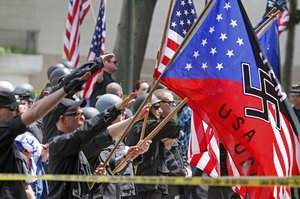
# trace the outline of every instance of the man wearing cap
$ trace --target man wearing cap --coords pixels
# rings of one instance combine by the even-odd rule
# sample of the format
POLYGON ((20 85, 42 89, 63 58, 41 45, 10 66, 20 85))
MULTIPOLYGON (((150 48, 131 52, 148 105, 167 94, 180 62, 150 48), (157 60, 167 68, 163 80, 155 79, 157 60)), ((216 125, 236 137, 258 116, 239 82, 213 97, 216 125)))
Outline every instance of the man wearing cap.
MULTIPOLYGON (((0 91, 0 160, 0 173, 21 173, 22 171, 21 165, 17 162, 16 157, 19 153, 17 148, 14 143, 16 137, 26 131, 28 126, 38 119, 46 114, 54 107, 58 104, 60 100, 64 98, 67 94, 79 91, 86 80, 91 74, 85 74, 83 77, 74 79, 70 81, 66 81, 64 86, 52 94, 38 102, 27 111, 22 114, 17 116, 16 109, 21 103, 17 102, 13 92, 5 91, 0 91)), ((1 198, 27 198, 24 187, 24 181, 0 181, 0 194, 1 198)))
MULTIPOLYGON (((159 131, 159 132, 153 139, 148 151, 143 154, 143 161, 138 165, 136 175, 149 176, 168 176, 169 171, 165 163, 165 148, 164 144, 161 140, 165 138, 174 138, 178 137, 180 129, 178 124, 171 120, 159 131)), ((133 198, 152 199, 161 199, 165 198, 168 194, 168 190, 167 185, 148 185, 136 184, 138 194, 133 198)), ((162 111, 160 103, 161 101, 154 95, 152 95, 151 104, 152 105, 150 109, 144 137, 148 136, 162 121, 160 117, 161 117, 162 111)), ((136 145, 139 141, 142 128, 144 121, 140 120, 134 124, 129 133, 126 139, 126 145, 131 146, 136 145)), ((147 94, 138 97, 133 105, 133 111, 136 112, 140 106, 147 96, 147 94)))
MULTIPOLYGON (((67 107, 66 111, 60 116, 58 121, 56 124, 58 131, 58 135, 49 140, 49 173, 58 174, 70 174, 93 175, 94 172, 99 175, 103 175, 104 168, 100 166, 95 171, 91 171, 90 165, 85 155, 82 150, 93 138, 97 137, 98 139, 98 144, 103 145, 103 147, 108 146, 112 141, 112 139, 116 139, 131 119, 117 124, 111 125, 112 123, 127 106, 134 102, 136 94, 132 94, 120 103, 111 107, 104 112, 97 115, 91 119, 85 122, 85 119, 81 107, 85 104, 83 100, 77 102, 70 99, 64 99, 61 104, 67 107), (97 136, 101 135, 101 139, 97 136), (97 170, 102 171, 97 173, 97 170)), ((58 198, 92 198, 92 194, 90 191, 92 183, 82 182, 60 182, 52 181, 49 183, 50 189, 49 198, 57 199, 58 198)), ((134 154, 139 153, 137 146, 132 152, 134 154)))

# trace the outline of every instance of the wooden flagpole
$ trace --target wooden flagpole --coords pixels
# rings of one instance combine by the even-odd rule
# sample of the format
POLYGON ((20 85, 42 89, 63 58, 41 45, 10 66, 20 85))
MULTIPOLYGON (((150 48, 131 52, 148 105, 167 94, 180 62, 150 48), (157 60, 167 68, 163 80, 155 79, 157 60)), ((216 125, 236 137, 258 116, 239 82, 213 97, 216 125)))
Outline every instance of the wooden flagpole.
MULTIPOLYGON (((157 66, 158 68, 161 59, 162 51, 166 38, 166 34, 167 32, 170 19, 171 12, 173 5, 173 0, 171 0, 169 5, 168 12, 165 24, 164 26, 164 30, 160 45, 160 47, 157 56, 157 66)), ((145 115, 144 120, 144 122, 142 128, 140 136, 140 140, 142 140, 144 137, 146 126, 149 114, 149 112, 145 115)), ((152 88, 155 82, 155 79, 153 77, 152 81, 151 86, 152 88)), ((152 102, 151 101, 152 96, 151 95, 148 102, 152 102)))
POLYGON ((91 11, 95 25, 97 24, 96 16, 94 11, 92 1, 90 0, 89 2, 91 10, 91 11))
MULTIPOLYGON (((133 118, 126 128, 124 132, 120 138, 117 142, 107 158, 104 162, 104 167, 105 167, 112 157, 120 143, 127 135, 134 122, 135 121, 138 114, 146 104, 149 100, 150 96, 152 96, 153 93, 159 82, 162 77, 162 74, 166 71, 167 67, 166 67, 163 72, 155 82, 153 86, 149 92, 147 97, 146 98, 140 106, 133 118)), ((190 30, 187 34, 182 43, 177 50, 169 62, 168 66, 169 65, 170 65, 178 54, 186 42, 189 35, 192 33, 196 26, 203 17, 206 11, 211 5, 213 1, 214 0, 210 0, 204 9, 204 10, 193 25, 190 30)))
MULTIPOLYGON (((186 97, 184 100, 182 100, 180 104, 164 119, 149 135, 137 145, 139 147, 145 143, 146 141, 151 140, 155 137, 158 133, 167 123, 185 104, 188 100, 186 97)), ((115 174, 125 162, 129 162, 128 161, 131 157, 129 154, 113 171, 113 174, 115 174)))

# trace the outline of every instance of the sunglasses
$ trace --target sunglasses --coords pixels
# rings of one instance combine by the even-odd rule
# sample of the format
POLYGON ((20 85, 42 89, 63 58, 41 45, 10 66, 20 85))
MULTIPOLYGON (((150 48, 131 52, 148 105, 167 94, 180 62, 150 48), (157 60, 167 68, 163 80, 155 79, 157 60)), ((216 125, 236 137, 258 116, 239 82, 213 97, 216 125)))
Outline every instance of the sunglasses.
POLYGON ((83 112, 81 111, 77 111, 77 112, 66 114, 63 115, 66 116, 72 116, 79 117, 83 115, 83 112))
POLYGON ((160 105, 156 105, 151 107, 154 108, 156 110, 158 110, 160 107, 160 105))
POLYGON ((170 105, 175 105, 175 101, 161 101, 161 103, 166 103, 170 105))
POLYGON ((117 64, 119 62, 117 61, 108 61, 108 63, 112 63, 117 64))

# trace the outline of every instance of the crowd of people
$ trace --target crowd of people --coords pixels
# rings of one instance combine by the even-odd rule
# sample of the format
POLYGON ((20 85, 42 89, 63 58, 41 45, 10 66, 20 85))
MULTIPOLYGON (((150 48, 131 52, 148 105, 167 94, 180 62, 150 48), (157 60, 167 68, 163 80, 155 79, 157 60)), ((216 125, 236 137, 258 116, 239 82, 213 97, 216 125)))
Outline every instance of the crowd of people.
MULTIPOLYGON (((13 173, 31 175, 57 174, 100 175, 123 175, 131 176, 135 175, 152 176, 192 176, 192 170, 186 159, 182 140, 185 136, 178 122, 173 119, 168 122, 153 139, 140 144, 143 139, 153 131, 161 122, 176 106, 172 92, 164 88, 157 89, 151 97, 151 102, 140 108, 150 88, 148 82, 143 80, 137 80, 134 85, 132 93, 125 98, 121 86, 112 78, 112 74, 118 70, 118 63, 115 56, 108 54, 99 59, 90 61, 75 69, 70 62, 65 62, 51 65, 48 69, 47 74, 48 82, 38 96, 33 86, 26 82, 15 87, 9 82, 0 80, 0 173, 13 173), (89 101, 81 98, 80 94, 87 79, 100 68, 103 68, 89 101), (129 123, 133 124, 126 137, 116 146, 129 123), (148 115, 144 137, 140 137, 145 115, 148 115), (116 148, 111 158, 110 153, 116 148)), ((28 180, 24 181, 0 181, 0 198, 124 198, 189 198, 184 186, 122 184, 108 183, 49 181, 44 180, 28 180)))
MULTIPOLYGON (((176 106, 173 93, 161 85, 152 94, 150 103, 140 108, 146 98, 151 87, 147 81, 137 80, 134 85, 132 93, 125 98, 121 86, 111 76, 118 70, 118 63, 115 56, 108 54, 97 60, 88 62, 76 69, 68 62, 54 64, 49 67, 47 72, 48 82, 38 96, 30 83, 23 83, 15 87, 9 82, 0 80, 0 173, 11 173, 31 175, 56 174, 98 175, 149 176, 182 176, 186 177, 201 176, 203 172, 189 164, 186 159, 191 121, 191 109, 186 105, 179 111, 177 119, 170 119, 153 139, 140 144, 142 140, 146 137, 173 111, 176 106), (94 90, 89 100, 81 99, 80 94, 87 79, 102 67, 103 71, 99 76, 94 90), (129 123, 133 124, 124 140, 119 140, 129 123), (143 129, 145 133, 141 136, 143 129)), ((36 180, 27 180, 25 181, 0 181, 0 198, 54 198, 100 198, 104 199, 117 198, 169 199, 178 198, 234 198, 239 197, 229 188, 217 188, 213 187, 206 189, 199 186, 194 187, 184 186, 156 185, 103 183, 36 180)), ((291 99, 296 114, 300 119, 300 86, 295 85, 291 91, 291 99)), ((227 175, 225 170, 222 175, 227 175)))

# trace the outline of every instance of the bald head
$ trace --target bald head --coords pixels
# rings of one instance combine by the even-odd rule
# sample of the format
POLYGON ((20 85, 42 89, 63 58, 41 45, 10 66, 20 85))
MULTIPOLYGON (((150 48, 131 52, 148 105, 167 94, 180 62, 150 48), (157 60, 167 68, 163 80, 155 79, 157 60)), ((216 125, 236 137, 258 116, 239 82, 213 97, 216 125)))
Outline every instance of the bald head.
POLYGON ((121 98, 123 98, 123 93, 121 85, 115 82, 111 82, 113 83, 108 84, 106 88, 106 94, 113 94, 119 96, 121 98))

